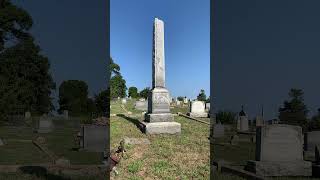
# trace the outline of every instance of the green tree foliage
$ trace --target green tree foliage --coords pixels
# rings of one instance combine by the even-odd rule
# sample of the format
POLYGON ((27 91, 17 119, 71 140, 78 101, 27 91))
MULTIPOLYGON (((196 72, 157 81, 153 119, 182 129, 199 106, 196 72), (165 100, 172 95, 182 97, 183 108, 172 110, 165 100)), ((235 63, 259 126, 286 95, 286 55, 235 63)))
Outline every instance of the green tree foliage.
POLYGON ((60 114, 64 110, 68 110, 70 114, 70 115, 75 116, 84 115, 88 113, 88 87, 86 83, 82 81, 78 80, 69 80, 67 81, 63 81, 60 86, 59 89, 59 103, 60 107, 59 110, 60 114))
POLYGON ((199 95, 197 96, 197 100, 200 101, 206 101, 206 95, 204 90, 202 89, 201 88, 199 95))
POLYGON ((290 89, 289 96, 290 100, 288 101, 284 101, 283 107, 279 108, 279 118, 282 123, 287 124, 294 125, 298 125, 302 127, 305 130, 307 126, 307 116, 308 110, 305 104, 304 103, 304 99, 303 95, 304 95, 303 91, 300 89, 290 89))
POLYGON ((140 97, 147 99, 149 94, 151 91, 149 87, 147 87, 145 88, 139 92, 140 97))
POLYGON ((48 58, 40 54, 40 47, 35 44, 34 40, 28 31, 32 26, 32 18, 27 12, 22 9, 17 7, 7 0, 2 0, 0 3, 0 113, 2 114, 2 118, 6 116, 10 113, 15 113, 17 109, 24 111, 30 111, 34 114, 39 114, 46 113, 53 109, 50 95, 52 90, 55 89, 55 85, 49 72, 50 66, 48 58))
POLYGON ((112 99, 119 97, 123 98, 126 97, 126 92, 127 88, 126 86, 126 82, 122 77, 121 75, 116 75, 112 77, 111 77, 110 81, 111 93, 111 98, 114 98, 112 99))
POLYGON ((126 97, 126 92, 127 88, 126 86, 126 82, 123 78, 120 72, 120 66, 114 62, 112 58, 110 58, 110 70, 111 74, 110 83, 110 92, 111 98, 124 97, 126 97))
POLYGON ((97 112, 100 114, 104 115, 104 116, 108 117, 108 115, 110 107, 110 102, 109 104, 110 98, 109 99, 110 95, 110 91, 108 90, 103 90, 105 91, 101 91, 98 95, 95 96, 95 103, 97 108, 97 112))
POLYGON ((206 101, 206 103, 210 103, 210 96, 209 96, 206 101))
POLYGON ((218 111, 216 114, 216 118, 217 122, 219 122, 223 124, 231 124, 235 122, 236 113, 229 111, 218 111))
POLYGON ((179 101, 183 101, 184 97, 180 96, 178 96, 177 99, 179 101))
POLYGON ((29 38, 30 36, 29 31, 33 24, 33 22, 31 16, 24 10, 14 5, 8 0, 1 0, 0 3, 0 52, 4 50, 4 49, 10 45, 7 44, 14 44, 29 38))
POLYGON ((139 96, 138 89, 135 87, 130 87, 128 90, 128 95, 133 98, 138 98, 139 96))

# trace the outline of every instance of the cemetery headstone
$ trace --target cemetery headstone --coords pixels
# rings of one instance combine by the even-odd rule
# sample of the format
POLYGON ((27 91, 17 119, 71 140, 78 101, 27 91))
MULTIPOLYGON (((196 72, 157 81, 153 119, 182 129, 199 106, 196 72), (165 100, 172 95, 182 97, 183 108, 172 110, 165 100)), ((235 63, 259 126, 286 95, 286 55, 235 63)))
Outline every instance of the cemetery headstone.
POLYGON ((123 98, 122 100, 122 104, 126 104, 127 102, 126 98, 123 98))
POLYGON ((277 124, 273 125, 270 125, 257 128, 256 139, 256 161, 248 161, 246 169, 250 171, 254 172, 258 175, 265 176, 311 176, 312 172, 312 163, 307 161, 303 161, 303 138, 302 131, 301 127, 297 126, 288 125, 282 124, 277 124))
POLYGON ((210 110, 210 103, 206 103, 205 106, 206 111, 209 112, 210 110))
POLYGON ((205 118, 208 117, 208 113, 206 112, 205 111, 205 103, 202 101, 192 101, 191 104, 190 108, 190 112, 187 114, 191 117, 201 117, 205 118))
POLYGON ((65 119, 69 119, 69 115, 67 114, 69 114, 68 111, 69 110, 64 110, 63 113, 63 115, 65 119))
POLYGON ((181 105, 181 101, 177 100, 176 103, 177 106, 180 106, 181 105))
POLYGON ((3 146, 4 144, 3 140, 0 138, 0 146, 3 146))
POLYGON ((31 118, 31 114, 28 110, 26 113, 25 111, 25 119, 30 119, 31 118))
POLYGON ((261 116, 257 116, 255 120, 255 123, 256 127, 263 126, 264 124, 263 118, 261 116))
POLYGON ((80 148, 92 152, 102 152, 107 148, 107 144, 109 136, 108 126, 99 125, 95 125, 87 124, 86 125, 82 125, 82 126, 80 130, 80 148))
POLYGON ((53 124, 52 119, 47 116, 48 115, 44 115, 40 117, 38 124, 38 131, 36 132, 41 133, 48 133, 52 131, 53 129, 53 124))
POLYGON ((135 104, 135 109, 145 111, 147 111, 148 107, 148 103, 145 101, 136 101, 135 104))
POLYGON ((237 135, 232 135, 231 137, 230 144, 233 145, 238 145, 239 141, 239 136, 237 135))
POLYGON ((320 145, 320 131, 312 131, 304 134, 304 138, 305 144, 304 143, 305 156, 313 159, 314 157, 315 159, 315 149, 316 145, 320 145))
POLYGON ((214 126, 213 133, 213 137, 216 138, 223 137, 224 136, 225 128, 223 124, 215 124, 214 126))
POLYGON ((247 131, 249 130, 249 126, 248 117, 244 111, 243 110, 243 106, 242 109, 239 114, 237 122, 237 127, 239 131, 247 131))
POLYGON ((320 165, 320 154, 319 149, 320 151, 319 147, 320 149, 320 145, 316 145, 315 148, 315 163, 318 165, 320 165))
POLYGON ((187 104, 188 102, 188 98, 186 97, 185 96, 183 100, 184 104, 187 104))
POLYGON ((152 72, 153 70, 152 77, 152 89, 148 99, 148 110, 145 116, 145 132, 148 134, 159 134, 166 133, 173 134, 181 132, 181 124, 174 121, 174 115, 170 113, 170 106, 169 97, 170 99, 169 91, 165 87, 165 67, 164 44, 164 24, 162 20, 155 18, 153 31, 153 51, 154 57, 153 55, 152 72))

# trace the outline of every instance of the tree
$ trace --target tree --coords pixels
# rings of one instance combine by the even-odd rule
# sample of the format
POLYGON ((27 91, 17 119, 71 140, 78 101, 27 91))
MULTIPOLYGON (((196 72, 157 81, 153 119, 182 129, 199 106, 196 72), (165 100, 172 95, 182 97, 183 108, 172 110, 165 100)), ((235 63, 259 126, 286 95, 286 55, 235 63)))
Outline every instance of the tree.
POLYGON ((103 116, 108 117, 109 109, 110 109, 110 105, 109 100, 110 102, 109 94, 110 96, 110 91, 108 90, 103 90, 105 91, 101 91, 98 95, 95 96, 95 103, 97 108, 97 112, 100 114, 105 115, 103 116))
POLYGON ((144 89, 140 91, 139 96, 140 94, 140 97, 147 99, 149 94, 150 92, 151 94, 151 91, 149 87, 148 87, 144 88, 144 89))
POLYGON ((229 111, 218 111, 216 114, 216 118, 217 122, 219 122, 223 124, 233 124, 235 121, 236 113, 229 111))
POLYGON ((293 125, 298 125, 302 127, 305 130, 307 126, 307 116, 308 110, 305 104, 304 103, 304 99, 303 95, 304 95, 303 91, 300 89, 290 89, 289 94, 290 101, 284 101, 283 107, 279 108, 279 118, 282 123, 293 125))
POLYGON ((206 95, 204 90, 202 89, 201 88, 199 95, 197 96, 197 100, 200 101, 206 101, 206 95))
POLYGON ((184 99, 184 97, 180 96, 178 96, 177 99, 179 101, 183 101, 184 99))
POLYGON ((126 96, 126 92, 127 88, 126 86, 126 82, 123 78, 120 72, 120 66, 114 62, 112 58, 110 58, 110 70, 111 74, 110 83, 110 92, 111 98, 124 97, 126 96))
POLYGON ((0 112, 2 120, 7 116, 15 113, 18 108, 21 112, 30 111, 34 114, 38 114, 47 113, 53 109, 54 109, 51 96, 51 91, 55 89, 55 84, 50 73, 49 72, 50 66, 48 58, 40 54, 41 48, 35 44, 33 38, 28 31, 29 31, 32 26, 32 18, 26 11, 14 5, 9 0, 2 0, 0 3, 0 112))
POLYGON ((121 75, 117 75, 113 76, 110 80, 111 94, 111 98, 115 98, 120 97, 122 98, 126 96, 126 92, 127 88, 126 86, 126 82, 122 77, 121 75))
POLYGON ((128 90, 128 95, 133 98, 138 98, 139 97, 138 90, 136 87, 130 87, 128 90))
POLYGON ((209 96, 206 101, 206 103, 210 103, 210 96, 209 96))
POLYGON ((69 80, 67 81, 63 81, 59 88, 59 103, 60 107, 58 111, 61 113, 64 110, 68 110, 70 114, 70 115, 75 116, 84 115, 88 113, 88 88, 87 84, 83 81, 77 80, 69 80))
POLYGON ((10 47, 10 45, 8 44, 15 45, 25 39, 31 38, 30 37, 30 35, 28 31, 29 31, 33 24, 33 21, 31 17, 25 10, 14 5, 8 0, 1 0, 0 3, 0 52, 2 52, 6 47, 10 47))

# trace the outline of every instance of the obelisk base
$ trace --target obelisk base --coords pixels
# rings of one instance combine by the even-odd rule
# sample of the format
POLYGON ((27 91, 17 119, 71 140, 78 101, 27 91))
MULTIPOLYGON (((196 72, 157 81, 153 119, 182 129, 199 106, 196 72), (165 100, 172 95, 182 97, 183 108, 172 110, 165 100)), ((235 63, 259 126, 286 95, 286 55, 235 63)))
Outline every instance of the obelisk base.
POLYGON ((155 113, 157 114, 153 113, 155 114, 145 114, 145 121, 148 122, 173 122, 174 120, 174 115, 170 113, 155 113))
POLYGON ((181 124, 176 122, 154 122, 150 123, 146 122, 141 123, 144 125, 144 132, 147 134, 180 134, 181 132, 181 124))

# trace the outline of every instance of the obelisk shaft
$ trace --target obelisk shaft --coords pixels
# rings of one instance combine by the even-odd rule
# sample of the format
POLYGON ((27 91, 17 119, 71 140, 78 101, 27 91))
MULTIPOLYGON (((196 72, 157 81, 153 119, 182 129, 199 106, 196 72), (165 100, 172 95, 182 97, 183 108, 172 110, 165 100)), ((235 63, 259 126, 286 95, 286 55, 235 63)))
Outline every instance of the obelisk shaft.
POLYGON ((165 87, 165 63, 164 44, 164 24, 162 20, 155 18, 153 30, 153 64, 152 71, 153 73, 152 88, 159 87, 165 87))

